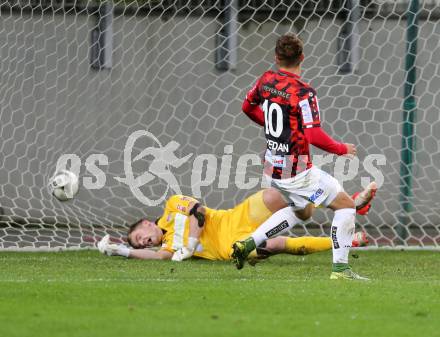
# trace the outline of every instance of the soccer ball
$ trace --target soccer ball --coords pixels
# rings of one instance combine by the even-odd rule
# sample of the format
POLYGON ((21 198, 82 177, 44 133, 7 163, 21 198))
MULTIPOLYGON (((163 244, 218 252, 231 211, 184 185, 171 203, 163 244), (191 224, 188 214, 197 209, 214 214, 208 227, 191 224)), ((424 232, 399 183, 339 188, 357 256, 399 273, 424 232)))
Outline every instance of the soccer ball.
POLYGON ((50 179, 49 184, 49 189, 56 198, 61 201, 66 201, 74 198, 78 191, 79 187, 79 183, 78 176, 72 172, 67 170, 60 170, 50 179))

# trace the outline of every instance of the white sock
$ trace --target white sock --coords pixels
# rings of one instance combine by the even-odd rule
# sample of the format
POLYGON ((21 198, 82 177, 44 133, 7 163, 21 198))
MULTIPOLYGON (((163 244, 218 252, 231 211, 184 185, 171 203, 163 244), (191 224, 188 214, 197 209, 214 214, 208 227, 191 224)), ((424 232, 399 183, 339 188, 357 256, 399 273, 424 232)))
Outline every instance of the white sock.
POLYGON ((290 229, 296 224, 303 223, 294 213, 293 209, 290 207, 286 207, 276 212, 261 225, 258 228, 251 236, 255 242, 257 247, 271 237, 282 232, 286 231, 290 229))
POLYGON ((348 263, 348 257, 350 248, 352 244, 355 226, 355 216, 356 212, 355 209, 346 208, 335 211, 331 229, 331 233, 333 257, 333 263, 348 263))

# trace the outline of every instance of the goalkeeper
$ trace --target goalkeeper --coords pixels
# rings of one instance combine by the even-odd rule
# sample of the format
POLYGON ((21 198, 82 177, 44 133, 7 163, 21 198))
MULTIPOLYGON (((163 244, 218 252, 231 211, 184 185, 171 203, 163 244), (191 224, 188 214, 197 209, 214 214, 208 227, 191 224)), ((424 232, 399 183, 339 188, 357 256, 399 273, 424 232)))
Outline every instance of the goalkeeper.
MULTIPOLYGON (((166 203, 162 216, 155 222, 142 219, 129 227, 127 240, 133 249, 120 245, 110 243, 108 234, 98 243, 98 247, 101 252, 108 255, 119 255, 132 258, 143 259, 157 259, 181 261, 192 256, 212 260, 230 260, 233 242, 248 236, 254 231, 277 210, 286 207, 285 201, 276 189, 266 189, 253 194, 234 208, 226 210, 216 210, 200 205, 197 200, 187 196, 177 195, 170 197, 166 203), (160 246, 159 250, 149 249, 160 246)), ((249 257, 258 258, 281 253, 297 255, 303 255, 332 249, 331 239, 327 237, 305 237, 295 238, 279 236, 268 240, 254 251, 249 257)), ((359 214, 366 214, 370 207, 370 203, 376 191, 376 186, 373 182, 363 191, 354 196, 359 214)), ((368 243, 364 232, 358 232, 354 237, 353 246, 362 246, 368 243)))

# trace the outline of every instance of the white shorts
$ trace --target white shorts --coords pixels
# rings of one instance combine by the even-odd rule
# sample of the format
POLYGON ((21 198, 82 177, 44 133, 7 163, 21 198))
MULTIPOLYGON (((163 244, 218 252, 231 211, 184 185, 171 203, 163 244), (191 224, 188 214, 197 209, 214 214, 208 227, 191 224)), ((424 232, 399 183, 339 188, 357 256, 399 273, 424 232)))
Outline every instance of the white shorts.
POLYGON ((296 210, 304 209, 310 202, 317 206, 321 205, 327 207, 336 197, 338 193, 343 191, 343 189, 339 182, 332 176, 318 168, 313 167, 289 179, 272 179, 266 175, 266 179, 270 179, 270 186, 280 191, 288 204, 296 210))

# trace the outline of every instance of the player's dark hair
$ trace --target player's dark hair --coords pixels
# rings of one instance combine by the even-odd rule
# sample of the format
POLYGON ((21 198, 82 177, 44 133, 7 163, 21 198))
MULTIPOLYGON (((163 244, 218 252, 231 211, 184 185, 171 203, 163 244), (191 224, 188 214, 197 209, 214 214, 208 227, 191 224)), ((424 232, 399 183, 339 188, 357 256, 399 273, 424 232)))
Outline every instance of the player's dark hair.
POLYGON ((282 67, 293 67, 298 66, 301 62, 301 56, 303 52, 303 43, 299 37, 293 33, 288 33, 279 37, 276 42, 275 53, 282 67))

